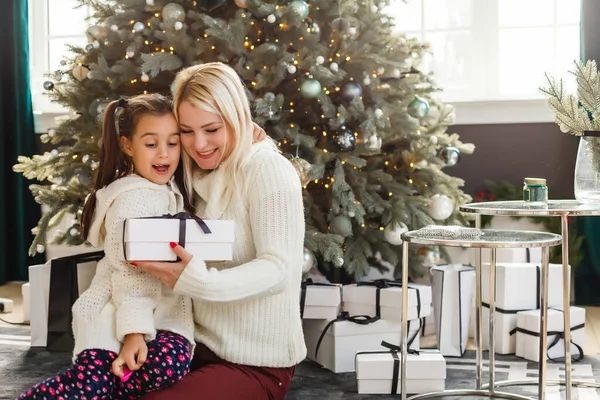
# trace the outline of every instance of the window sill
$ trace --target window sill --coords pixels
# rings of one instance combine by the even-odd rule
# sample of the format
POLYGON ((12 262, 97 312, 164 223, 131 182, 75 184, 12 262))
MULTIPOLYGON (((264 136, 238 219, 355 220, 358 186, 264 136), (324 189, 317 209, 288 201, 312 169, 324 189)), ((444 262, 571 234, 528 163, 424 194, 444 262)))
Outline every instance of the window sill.
POLYGON ((455 125, 504 124, 527 123, 550 123, 554 122, 554 117, 552 112, 548 106, 546 100, 540 99, 536 100, 511 100, 489 101, 455 102, 447 102, 455 107, 456 119, 455 125))

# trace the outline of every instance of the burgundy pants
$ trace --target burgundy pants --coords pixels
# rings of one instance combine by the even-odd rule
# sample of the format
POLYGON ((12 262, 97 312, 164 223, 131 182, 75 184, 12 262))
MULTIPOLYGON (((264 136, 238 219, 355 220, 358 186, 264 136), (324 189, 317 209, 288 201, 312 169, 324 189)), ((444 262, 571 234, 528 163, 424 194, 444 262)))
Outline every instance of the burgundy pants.
POLYGON ((295 366, 287 368, 254 367, 236 364, 221 359, 203 344, 197 343, 191 365, 191 372, 178 383, 166 389, 144 396, 142 400, 175 400, 186 399, 193 400, 197 399, 208 400, 283 400, 286 394, 295 371, 295 366))

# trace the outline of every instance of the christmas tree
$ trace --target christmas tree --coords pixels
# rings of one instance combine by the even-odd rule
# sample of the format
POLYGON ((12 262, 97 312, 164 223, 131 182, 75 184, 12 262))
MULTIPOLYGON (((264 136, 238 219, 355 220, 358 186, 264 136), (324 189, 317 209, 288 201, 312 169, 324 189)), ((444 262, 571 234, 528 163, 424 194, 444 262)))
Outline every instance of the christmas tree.
MULTIPOLYGON (((62 61, 62 68, 52 74, 44 85, 50 98, 73 111, 55 128, 41 135, 42 142, 53 144, 55 150, 29 158, 21 157, 14 170, 40 182, 31 186, 37 202, 48 207, 35 230, 31 253, 42 251, 48 242, 79 244, 83 241, 77 220, 97 167, 97 157, 103 108, 111 100, 144 92, 168 93, 175 73, 188 65, 218 61, 233 66, 250 91, 256 121, 277 141, 283 153, 288 155, 300 174, 304 190, 306 216, 305 261, 308 267, 317 262, 321 270, 340 270, 353 280, 365 275, 371 266, 400 264, 400 233, 430 224, 465 224, 456 207, 471 199, 460 190, 463 180, 447 175, 443 169, 457 163, 461 153, 472 153, 474 145, 460 143, 458 135, 445 132, 454 120, 453 108, 439 101, 433 75, 422 68, 423 56, 430 51, 429 45, 396 33, 395 19, 385 11, 391 1, 273 0, 177 0, 80 0, 94 11, 93 24, 87 31, 90 42, 85 48, 72 47, 72 57, 62 61), (63 218, 73 218, 73 227, 50 238, 47 232, 63 218)), ((415 249, 423 259, 429 250, 415 249)))

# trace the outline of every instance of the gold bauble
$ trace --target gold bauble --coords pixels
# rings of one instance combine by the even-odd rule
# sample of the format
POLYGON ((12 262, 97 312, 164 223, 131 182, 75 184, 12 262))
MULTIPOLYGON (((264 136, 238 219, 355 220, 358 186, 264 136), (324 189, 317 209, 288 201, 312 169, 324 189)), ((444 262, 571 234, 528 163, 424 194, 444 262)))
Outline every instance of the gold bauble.
POLYGON ((81 81, 86 78, 89 71, 87 68, 81 65, 77 65, 72 71, 72 75, 77 79, 81 81))
POLYGON ((290 160, 292 164, 296 170, 300 178, 303 187, 309 183, 311 179, 311 170, 312 166, 309 162, 299 157, 295 157, 290 160))

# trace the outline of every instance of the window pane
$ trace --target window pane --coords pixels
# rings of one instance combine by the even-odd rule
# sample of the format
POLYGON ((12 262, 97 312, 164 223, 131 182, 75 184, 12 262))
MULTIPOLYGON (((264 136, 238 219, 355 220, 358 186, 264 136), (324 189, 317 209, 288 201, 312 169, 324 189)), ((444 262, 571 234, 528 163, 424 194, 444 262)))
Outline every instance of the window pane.
POLYGON ((422 13, 421 0, 412 0, 407 3, 400 1, 393 1, 389 6, 384 9, 384 13, 394 17, 396 21, 396 27, 395 31, 399 33, 405 33, 411 31, 419 31, 422 29, 421 18, 422 13))
POLYGON ((74 8, 78 4, 78 0, 48 0, 49 18, 49 36, 68 35, 79 35, 84 34, 88 25, 85 19, 87 15, 87 11, 85 7, 74 8))
POLYGON ((517 29, 501 30, 499 36, 499 91, 501 96, 515 95, 519 97, 526 96, 530 98, 536 98, 540 97, 538 89, 544 81, 544 73, 554 62, 554 37, 552 28, 530 28, 526 29, 517 29))
POLYGON ((447 93, 471 88, 472 77, 473 37, 470 31, 451 31, 449 32, 438 32, 426 34, 425 40, 431 43, 433 54, 433 61, 432 65, 436 82, 447 93))
POLYGON ((52 39, 49 40, 49 71, 51 72, 56 70, 59 66, 60 61, 66 56, 71 59, 72 53, 69 52, 67 45, 71 45, 80 46, 84 47, 88 42, 86 37, 81 36, 79 37, 62 38, 52 39))
POLYGON ((548 72, 550 72, 556 77, 562 77, 565 81, 567 90, 574 92, 576 89, 576 80, 572 74, 567 73, 567 71, 574 71, 574 61, 580 59, 580 43, 579 26, 574 27, 563 27, 558 29, 557 46, 557 61, 552 65, 548 66, 548 72))
POLYGON ((463 28, 470 27, 472 23, 472 0, 425 0, 425 29, 442 29, 463 28))
POLYGON ((498 1, 499 13, 499 23, 500 27, 529 26, 552 25, 554 22, 554 1, 548 0, 502 0, 498 1))
POLYGON ((559 24, 577 24, 580 22, 581 2, 580 0, 557 0, 557 19, 559 24))

